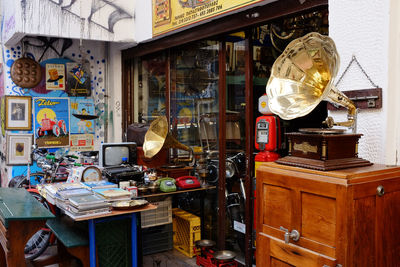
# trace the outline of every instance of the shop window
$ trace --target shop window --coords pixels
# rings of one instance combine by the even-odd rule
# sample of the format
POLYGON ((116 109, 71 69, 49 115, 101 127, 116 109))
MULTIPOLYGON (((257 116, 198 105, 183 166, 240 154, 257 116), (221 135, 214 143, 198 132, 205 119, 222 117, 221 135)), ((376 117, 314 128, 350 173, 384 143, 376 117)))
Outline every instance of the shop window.
MULTIPOLYGON (((164 50, 161 54, 154 54, 137 59, 138 87, 137 110, 135 106, 135 117, 139 117, 139 122, 146 121, 150 122, 155 116, 168 115, 172 134, 179 142, 192 148, 207 158, 207 168, 206 179, 218 186, 218 177, 225 177, 227 184, 227 192, 239 193, 239 198, 228 199, 223 203, 215 191, 205 197, 205 231, 203 238, 217 240, 222 237, 216 226, 218 216, 216 207, 225 208, 227 219, 225 223, 225 248, 234 250, 240 254, 244 253, 244 224, 233 226, 233 221, 244 223, 244 199, 241 190, 251 193, 251 186, 244 188, 244 179, 246 172, 248 177, 254 176, 254 169, 240 174, 242 179, 228 180, 225 175, 219 174, 218 161, 224 157, 218 154, 220 145, 225 143, 226 159, 241 152, 250 154, 254 151, 246 151, 251 140, 246 140, 245 130, 249 128, 254 132, 256 117, 261 115, 258 111, 258 98, 265 93, 265 87, 270 75, 270 70, 275 60, 292 40, 312 31, 328 34, 328 9, 323 9, 266 22, 262 25, 253 26, 246 30, 246 35, 243 30, 216 37, 224 42, 226 51, 226 65, 220 69, 219 63, 221 42, 213 40, 201 40, 164 50), (252 92, 253 100, 246 103, 246 67, 246 62, 251 64, 252 86, 247 85, 252 92), (226 127, 226 137, 223 141, 219 136, 219 127, 226 127), (236 207, 228 201, 235 201, 240 204, 239 210, 230 210, 230 207, 236 207), (225 110, 225 121, 219 122, 219 112, 225 110), (220 104, 223 92, 227 98, 222 108, 220 104), (250 106, 252 114, 246 114, 246 106, 250 106), (226 81, 225 88, 219 81, 226 81), (247 55, 252 56, 246 61, 247 55), (247 47, 252 50, 246 52, 247 47), (226 204, 226 207, 218 207, 226 204)), ((305 117, 290 121, 283 121, 281 133, 295 131, 301 127, 319 127, 326 116, 326 104, 322 103, 312 113, 305 117)), ((189 156, 187 151, 172 149, 170 155, 171 159, 181 159, 189 156)), ((281 149, 281 157, 285 154, 285 149, 281 149)), ((246 199, 252 199, 249 194, 246 199)), ((247 217, 247 222, 252 221, 247 217)))

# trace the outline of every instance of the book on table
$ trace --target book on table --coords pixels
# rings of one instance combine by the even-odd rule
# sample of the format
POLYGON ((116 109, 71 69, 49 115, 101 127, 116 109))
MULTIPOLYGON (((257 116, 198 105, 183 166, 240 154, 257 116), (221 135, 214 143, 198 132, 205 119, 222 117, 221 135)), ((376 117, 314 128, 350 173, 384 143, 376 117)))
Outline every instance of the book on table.
POLYGON ((69 203, 72 208, 71 210, 76 212, 83 211, 87 211, 87 210, 103 208, 110 207, 110 204, 102 197, 98 195, 94 194, 90 195, 78 196, 76 196, 69 198, 69 203))
POLYGON ((76 208, 75 206, 71 205, 66 206, 63 210, 66 210, 77 215, 87 214, 88 213, 92 213, 98 211, 110 210, 111 208, 111 206, 108 202, 107 205, 99 206, 95 206, 88 208, 90 207, 76 208))
POLYGON ((58 183, 52 183, 43 185, 44 189, 45 189, 47 194, 49 194, 54 197, 57 193, 64 190, 68 190, 78 188, 86 188, 80 183, 70 183, 60 182, 58 183))
POLYGON ((110 182, 106 180, 101 180, 99 181, 94 181, 82 182, 82 184, 92 189, 110 188, 118 188, 118 185, 114 183, 110 182))
POLYGON ((94 192, 100 195, 108 200, 119 200, 124 199, 122 200, 129 199, 130 199, 132 195, 131 192, 128 191, 120 188, 103 188, 99 189, 93 189, 94 192))
POLYGON ((63 210, 65 214, 74 219, 78 219, 91 217, 93 216, 106 214, 111 213, 111 209, 109 208, 102 208, 100 209, 90 210, 88 211, 74 212, 70 210, 63 210))
POLYGON ((71 189, 65 189, 61 191, 58 191, 57 195, 61 197, 63 199, 68 199, 75 196, 82 196, 94 194, 88 189, 86 188, 73 188, 71 189))

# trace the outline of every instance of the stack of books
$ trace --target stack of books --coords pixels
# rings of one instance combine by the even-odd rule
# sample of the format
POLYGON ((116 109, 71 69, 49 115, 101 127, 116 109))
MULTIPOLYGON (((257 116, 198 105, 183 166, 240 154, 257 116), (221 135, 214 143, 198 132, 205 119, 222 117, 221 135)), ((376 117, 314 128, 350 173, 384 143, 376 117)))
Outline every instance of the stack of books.
POLYGON ((69 216, 74 219, 82 218, 86 218, 91 216, 110 213, 111 211, 111 205, 103 198, 93 193, 89 195, 79 196, 74 196, 69 198, 68 203, 63 209, 65 213, 69 216))
POLYGON ((51 184, 47 184, 40 187, 41 192, 45 193, 46 200, 60 208, 62 212, 74 219, 90 217, 90 216, 109 213, 111 212, 111 206, 105 198, 97 195, 87 186, 81 183, 55 183, 51 184))
POLYGON ((132 193, 126 190, 119 188, 96 188, 92 191, 99 195, 103 197, 108 201, 110 202, 121 201, 126 201, 131 199, 132 195, 132 193))
POLYGON ((83 189, 87 188, 80 183, 68 183, 62 182, 60 183, 54 183, 42 185, 38 185, 38 189, 41 194, 45 196, 46 200, 50 203, 54 205, 56 205, 56 200, 63 200, 59 193, 63 191, 67 192, 62 194, 65 194, 71 190, 76 189, 83 189))

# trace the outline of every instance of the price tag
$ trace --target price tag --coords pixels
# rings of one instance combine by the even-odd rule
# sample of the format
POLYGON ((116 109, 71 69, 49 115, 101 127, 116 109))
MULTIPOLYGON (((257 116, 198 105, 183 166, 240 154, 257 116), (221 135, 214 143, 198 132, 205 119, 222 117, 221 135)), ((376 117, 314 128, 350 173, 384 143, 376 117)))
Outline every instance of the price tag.
POLYGON ((246 231, 245 224, 242 223, 237 221, 234 221, 234 230, 235 230, 244 234, 245 234, 246 231))

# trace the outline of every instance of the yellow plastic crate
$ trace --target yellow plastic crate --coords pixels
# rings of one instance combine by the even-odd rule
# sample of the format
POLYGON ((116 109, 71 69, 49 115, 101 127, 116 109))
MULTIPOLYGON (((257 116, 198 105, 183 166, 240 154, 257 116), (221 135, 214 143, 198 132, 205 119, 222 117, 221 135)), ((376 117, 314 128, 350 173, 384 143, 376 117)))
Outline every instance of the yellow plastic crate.
POLYGON ((177 208, 173 209, 173 240, 174 248, 189 257, 193 257, 200 252, 198 251, 194 252, 193 248, 195 248, 195 242, 201 239, 201 221, 199 217, 194 215, 190 213, 177 208))

